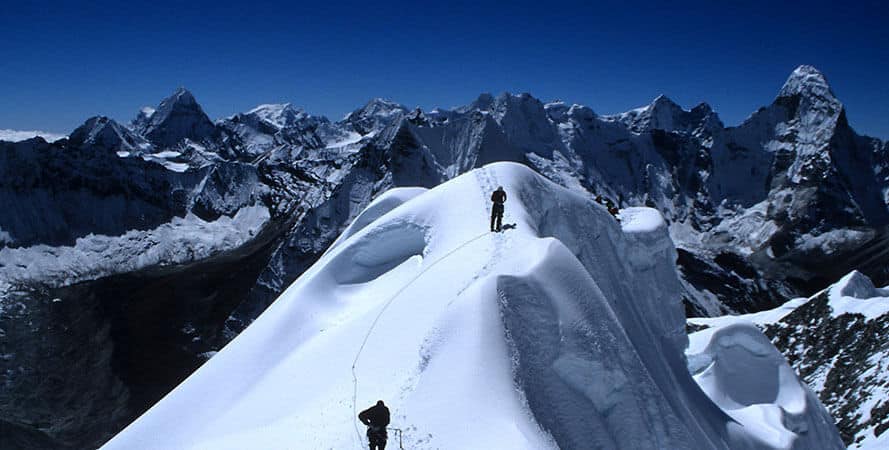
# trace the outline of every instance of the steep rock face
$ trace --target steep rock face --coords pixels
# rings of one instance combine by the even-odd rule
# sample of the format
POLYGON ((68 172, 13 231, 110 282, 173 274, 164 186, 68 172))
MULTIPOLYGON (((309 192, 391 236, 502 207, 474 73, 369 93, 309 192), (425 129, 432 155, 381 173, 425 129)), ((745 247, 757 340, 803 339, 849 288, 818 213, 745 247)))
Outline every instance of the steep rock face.
MULTIPOLYGON (((72 245, 75 239, 91 233, 117 235, 132 229, 142 230, 155 227, 185 213, 187 204, 187 191, 199 181, 199 173, 176 173, 137 158, 119 158, 114 152, 119 146, 110 149, 105 146, 109 141, 102 138, 113 130, 121 130, 112 122, 105 122, 95 140, 76 132, 72 141, 58 141, 50 145, 40 138, 16 143, 0 142, 0 202, 3 212, 0 216, 0 227, 7 235, 6 244, 18 247, 37 244, 72 245)), ((128 145, 124 139, 118 145, 128 145)))
POLYGON ((822 74, 810 66, 801 66, 792 73, 771 106, 759 110, 740 126, 726 130, 725 147, 714 151, 714 200, 733 202, 743 208, 723 219, 713 233, 704 239, 707 243, 725 246, 727 240, 761 272, 789 286, 788 293, 810 295, 841 274, 856 267, 881 280, 885 271, 875 265, 853 266, 845 262, 854 255, 881 241, 879 230, 887 224, 889 207, 882 196, 884 183, 879 174, 879 141, 857 135, 848 124, 843 106, 835 97, 822 74))
MULTIPOLYGON (((669 132, 677 132, 694 133, 696 129, 706 124, 705 119, 712 118, 719 121, 708 104, 700 104, 688 112, 679 105, 664 95, 659 95, 650 105, 610 117, 625 124, 630 131, 637 133, 643 133, 655 130, 661 130, 669 132)), ((717 126, 721 127, 721 122, 717 126)))
MULTIPOLYGON (((490 112, 506 137, 507 144, 519 150, 523 153, 533 153, 544 158, 552 158, 554 150, 561 146, 556 130, 547 116, 543 103, 539 100, 526 93, 515 95, 504 93, 497 97, 491 106, 490 112)), ((487 111, 482 109, 478 111, 487 111)))
POLYGON ((109 324, 102 319, 101 306, 87 299, 61 300, 56 293, 39 286, 22 284, 11 294, 5 295, 0 306, 0 355, 0 382, 4 387, 0 392, 0 408, 5 426, 12 428, 2 433, 3 448, 40 449, 87 448, 110 438, 116 428, 124 426, 131 420, 126 411, 130 393, 113 369, 113 344, 109 324))
POLYGON ((845 442, 851 446, 879 437, 889 428, 889 407, 886 370, 889 347, 889 289, 875 289, 868 278, 857 272, 853 272, 834 287, 813 297, 777 322, 766 326, 765 332, 785 355, 803 379, 816 390, 825 405, 833 414, 845 442), (867 303, 881 313, 844 310, 844 303, 867 303))
POLYGON ((216 123, 231 137, 235 151, 244 156, 254 158, 259 157, 277 147, 294 147, 319 148, 324 146, 324 141, 319 128, 329 126, 327 119, 313 117, 298 109, 294 108, 289 104, 274 105, 261 105, 248 112, 232 116, 216 123))
POLYGON ((379 131, 383 128, 395 122, 401 117, 407 115, 409 111, 405 106, 386 100, 379 98, 375 98, 360 108, 350 113, 343 119, 342 123, 361 135, 367 135, 379 131))
POLYGON ((138 127, 136 131, 157 146, 161 148, 173 147, 186 139, 199 143, 211 143, 219 137, 218 131, 190 92, 183 88, 179 88, 175 93, 161 102, 151 115, 142 120, 138 118, 135 123, 138 127))
POLYGON ((140 153, 150 148, 151 144, 141 137, 111 119, 104 117, 94 117, 89 119, 80 127, 71 133, 69 140, 72 145, 79 147, 91 147, 101 150, 112 151, 124 153, 140 153))

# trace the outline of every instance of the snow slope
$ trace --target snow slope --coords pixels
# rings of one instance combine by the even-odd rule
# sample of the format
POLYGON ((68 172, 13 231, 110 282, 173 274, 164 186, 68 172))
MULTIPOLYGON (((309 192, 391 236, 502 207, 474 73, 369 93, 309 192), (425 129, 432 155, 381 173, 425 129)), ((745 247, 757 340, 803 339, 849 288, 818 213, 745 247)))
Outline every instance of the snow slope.
MULTIPOLYGON (((393 411, 393 427, 402 428, 405 448, 486 449, 595 448, 769 448, 750 434, 752 429, 739 427, 702 392, 687 370, 683 351, 687 344, 674 249, 659 213, 635 209, 622 228, 599 204, 555 185, 522 165, 499 162, 473 171, 425 192, 403 190, 378 200, 364 219, 295 282, 252 325, 166 397, 107 444, 104 448, 364 448, 355 413, 383 398, 393 411), (511 194, 504 222, 511 225, 503 234, 487 232, 488 193, 500 184, 511 194)), ((784 435, 780 448, 842 448, 838 435, 817 400, 795 398, 794 410, 810 428, 784 435)), ((760 429, 781 427, 781 416, 772 414, 755 419, 760 429)), ((746 389, 744 377, 735 377, 740 389, 746 389)))
MULTIPOLYGON (((730 328, 758 326, 792 364, 793 368, 821 400, 835 418, 841 435, 851 449, 880 449, 889 447, 889 397, 889 373, 885 369, 889 363, 889 337, 885 334, 889 327, 889 287, 878 288, 862 273, 854 271, 843 277, 829 288, 809 298, 792 299, 778 308, 745 315, 688 319, 690 327, 699 330, 690 335, 689 359, 693 366, 703 348, 714 339, 714 335, 730 328)), ((787 370, 786 363, 782 363, 779 370, 787 370)), ((747 333, 759 335, 756 330, 747 333)))

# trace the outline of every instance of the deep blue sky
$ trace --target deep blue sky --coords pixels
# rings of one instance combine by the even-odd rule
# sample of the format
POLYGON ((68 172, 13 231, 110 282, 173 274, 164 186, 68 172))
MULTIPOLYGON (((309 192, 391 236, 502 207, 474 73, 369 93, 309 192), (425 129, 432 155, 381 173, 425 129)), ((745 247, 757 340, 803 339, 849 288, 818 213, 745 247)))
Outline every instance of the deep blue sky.
POLYGON ((758 107, 770 103, 789 73, 800 64, 812 64, 823 71, 846 108, 851 122, 858 132, 889 138, 889 8, 875 1, 832 3, 771 0, 727 6, 720 2, 592 2, 543 1, 502 5, 448 1, 390 3, 321 1, 307 3, 217 2, 174 5, 156 1, 142 4, 125 2, 101 3, 4 1, 0 8, 0 128, 69 132, 91 115, 104 114, 127 122, 142 105, 155 105, 180 85, 188 87, 213 119, 249 109, 260 103, 288 102, 336 120, 373 97, 386 97, 413 107, 451 107, 469 103, 481 92, 528 92, 545 101, 556 98, 588 105, 601 114, 620 112, 646 104, 662 92, 688 109, 703 100, 713 105, 727 125, 738 124, 758 107))

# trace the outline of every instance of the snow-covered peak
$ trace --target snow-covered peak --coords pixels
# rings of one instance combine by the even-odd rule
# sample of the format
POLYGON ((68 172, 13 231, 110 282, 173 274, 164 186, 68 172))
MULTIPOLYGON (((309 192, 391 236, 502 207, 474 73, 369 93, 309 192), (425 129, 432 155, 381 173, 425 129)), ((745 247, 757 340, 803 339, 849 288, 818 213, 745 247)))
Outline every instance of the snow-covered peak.
MULTIPOLYGON (((528 93, 515 94, 507 92, 503 92, 495 97, 488 93, 481 93, 478 98, 468 105, 456 109, 457 112, 464 113, 475 111, 488 113, 492 113, 498 122, 502 120, 504 116, 524 110, 526 112, 533 110, 541 113, 545 118, 546 114, 545 105, 539 100, 528 93)), ((549 104, 551 107, 556 108, 558 102, 549 104)))
POLYGON ((466 113, 472 111, 492 111, 495 100, 495 97, 489 93, 482 93, 473 101, 467 105, 455 108, 455 111, 459 113, 466 113))
POLYGON ((197 101, 193 95, 189 90, 182 86, 180 86, 172 95, 163 101, 158 109, 164 110, 164 104, 171 103, 179 103, 187 105, 197 105, 197 101))
POLYGON ((403 105, 381 98, 374 98, 367 103, 362 107, 353 111, 345 116, 342 122, 349 124, 353 127, 355 131, 363 135, 378 132, 383 128, 394 123, 400 118, 409 114, 409 109, 403 105))
POLYGON ((533 109, 544 113, 544 104, 538 99, 527 93, 514 94, 506 92, 503 92, 494 99, 494 110, 499 117, 509 113, 509 110, 514 110, 518 108, 528 110, 533 109))
POLYGON ((590 107, 582 105, 574 104, 568 110, 567 114, 574 119, 580 121, 591 121, 597 117, 596 113, 590 107))
POLYGON ((778 97, 790 97, 796 95, 802 95, 831 100, 836 101, 836 98, 829 85, 824 75, 814 67, 809 65, 801 65, 792 72, 778 94, 778 97))
POLYGON ((676 276, 676 253, 656 210, 637 211, 634 229, 625 232, 604 208, 547 180, 521 164, 497 163, 469 172, 430 190, 393 193, 368 209, 369 219, 360 221, 310 269, 291 285, 252 325, 166 397, 107 444, 109 450, 120 448, 360 448, 365 437, 355 420, 358 411, 384 398, 407 449, 689 448, 764 448, 753 443, 763 429, 780 431, 783 448, 837 448, 839 439, 818 402, 803 392, 791 372, 745 372, 747 362, 756 371, 781 361, 767 342, 751 347, 748 340, 725 337, 711 359, 730 366, 716 374, 717 387, 742 404, 758 403, 730 417, 719 408, 734 409, 735 403, 710 401, 694 383, 682 352, 687 343, 679 282, 676 276), (500 184, 510 193, 504 222, 510 226, 501 233, 488 232, 488 195, 500 184), (772 389, 779 383, 794 390, 789 398, 772 389), (755 358, 771 349, 768 361, 755 358))
POLYGON ((665 95, 662 94, 657 97, 648 105, 619 114, 607 117, 608 120, 616 121, 624 123, 630 130, 639 133, 646 132, 655 129, 670 131, 687 128, 689 124, 687 118, 688 112, 665 95))
POLYGON ((192 93, 183 87, 179 87, 173 94, 162 101, 151 115, 146 113, 144 108, 137 120, 141 120, 138 124, 134 121, 134 129, 160 148, 176 146, 186 139, 196 142, 202 142, 217 135, 215 127, 196 100, 192 93))
MULTIPOLYGON (((179 110, 198 111, 203 112, 192 93, 183 87, 179 87, 172 95, 164 99, 150 115, 153 123, 164 120, 175 111, 179 110)), ((146 111, 144 107, 142 111, 146 111)))
POLYGON ((568 112, 571 107, 562 101, 555 101, 544 104, 544 109, 552 120, 556 122, 561 122, 568 112))
POLYGON ((151 145, 142 138, 112 119, 102 116, 97 116, 89 119, 82 125, 72 132, 69 139, 72 145, 80 147, 94 147, 117 152, 122 155, 128 155, 132 153, 140 153, 151 149, 151 145))
POLYGON ((302 109, 292 107, 290 103, 283 104, 262 104, 250 110, 246 114, 256 116, 258 120, 263 121, 270 125, 279 129, 285 128, 292 125, 299 120, 308 116, 302 109))
POLYGON ((370 116, 377 117, 390 117, 399 114, 403 114, 409 111, 407 107, 393 101, 381 98, 374 98, 366 103, 364 106, 347 115, 347 119, 356 115, 366 117, 370 116))
POLYGON ((674 101, 664 94, 660 94, 651 102, 650 106, 654 108, 661 108, 665 107, 672 108, 679 108, 681 111, 681 107, 674 101))
POLYGON ((869 320, 889 313, 889 288, 876 288, 867 276, 856 270, 846 275, 839 281, 829 288, 828 297, 834 315, 846 313, 855 313, 864 315, 869 320))

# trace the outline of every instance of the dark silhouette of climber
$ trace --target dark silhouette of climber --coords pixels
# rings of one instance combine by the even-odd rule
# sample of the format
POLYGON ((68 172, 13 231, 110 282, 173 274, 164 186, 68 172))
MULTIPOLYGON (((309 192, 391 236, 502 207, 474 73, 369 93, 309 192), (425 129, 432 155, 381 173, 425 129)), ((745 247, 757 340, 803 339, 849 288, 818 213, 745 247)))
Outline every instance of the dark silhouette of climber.
POLYGON ((358 415, 358 419, 366 426, 368 427, 367 434, 370 450, 385 450, 388 437, 387 432, 387 427, 390 422, 390 414, 389 409, 385 406, 383 401, 379 400, 375 405, 363 411, 358 415))
POLYGON ((502 186, 498 186, 497 190, 492 193, 491 199, 493 203, 491 217, 491 231, 501 231, 502 227, 502 219, 504 211, 504 204, 507 198, 507 196, 502 186))

